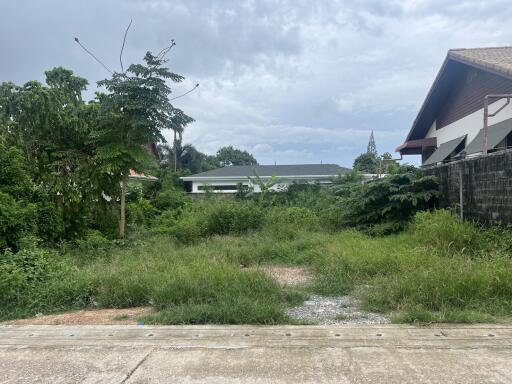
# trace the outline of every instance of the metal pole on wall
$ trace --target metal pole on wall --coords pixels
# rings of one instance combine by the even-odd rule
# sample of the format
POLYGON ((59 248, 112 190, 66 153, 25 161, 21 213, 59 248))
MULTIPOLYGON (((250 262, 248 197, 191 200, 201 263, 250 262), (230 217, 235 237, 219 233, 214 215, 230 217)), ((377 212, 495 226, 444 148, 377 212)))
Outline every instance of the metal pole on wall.
POLYGON ((464 219, 463 202, 463 176, 462 163, 459 172, 459 193, 460 213, 460 217, 461 223, 464 219))
POLYGON ((488 151, 488 118, 495 116, 507 106, 509 105, 512 97, 512 94, 499 94, 495 95, 493 94, 489 94, 484 97, 484 116, 483 139, 483 155, 487 157, 488 151), (506 99, 506 103, 503 105, 493 113, 489 114, 489 103, 491 99, 502 99, 502 98, 506 99))

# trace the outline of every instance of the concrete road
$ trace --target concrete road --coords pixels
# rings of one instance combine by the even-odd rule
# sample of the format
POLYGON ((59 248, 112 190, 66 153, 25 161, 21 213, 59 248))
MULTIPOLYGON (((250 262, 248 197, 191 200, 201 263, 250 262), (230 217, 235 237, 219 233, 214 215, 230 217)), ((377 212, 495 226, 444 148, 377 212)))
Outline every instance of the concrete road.
POLYGON ((268 327, 238 326, 167 326, 155 327, 119 326, 0 326, 0 383, 277 383, 385 383, 512 383, 512 326, 452 326, 429 328, 406 326, 290 326, 268 327))

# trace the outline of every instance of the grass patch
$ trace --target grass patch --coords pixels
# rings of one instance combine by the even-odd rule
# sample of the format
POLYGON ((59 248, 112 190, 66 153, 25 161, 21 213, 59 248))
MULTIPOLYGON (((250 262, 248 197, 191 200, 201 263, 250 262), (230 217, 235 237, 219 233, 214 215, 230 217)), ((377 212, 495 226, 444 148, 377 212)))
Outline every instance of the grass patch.
MULTIPOLYGON (((362 307, 369 311, 392 313, 393 322, 466 322, 471 323, 500 321, 512 315, 512 258, 509 250, 512 236, 507 230, 484 230, 469 223, 461 224, 447 211, 419 214, 408 230, 400 234, 373 238, 352 230, 335 233, 322 232, 317 225, 301 225, 301 221, 309 222, 311 211, 289 210, 283 213, 273 211, 272 216, 283 225, 283 233, 279 233, 280 225, 265 225, 262 229, 227 235, 214 235, 186 244, 169 234, 145 234, 143 238, 116 244, 107 244, 101 239, 102 253, 84 245, 63 255, 38 250, 4 254, 0 267, 1 286, 3 294, 0 298, 0 319, 8 319, 89 307, 99 308, 124 308, 138 306, 153 306, 158 311, 144 318, 149 324, 278 324, 292 322, 285 314, 286 307, 300 305, 309 293, 333 296, 352 294, 360 299, 362 307), (306 287, 283 287, 254 267, 259 265, 295 265, 308 267, 315 275, 314 282, 306 287), (488 239, 499 239, 501 246, 491 246, 488 239)), ((217 218, 224 223, 225 215, 217 218)))

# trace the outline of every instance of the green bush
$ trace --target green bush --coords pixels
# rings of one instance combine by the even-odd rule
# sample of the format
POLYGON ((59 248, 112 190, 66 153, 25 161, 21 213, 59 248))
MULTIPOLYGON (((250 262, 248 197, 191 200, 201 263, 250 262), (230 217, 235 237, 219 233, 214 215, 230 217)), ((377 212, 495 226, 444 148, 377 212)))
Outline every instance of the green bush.
POLYGON ((196 241, 203 237, 205 237, 209 234, 204 214, 195 210, 186 210, 181 216, 174 225, 171 230, 171 234, 181 243, 188 244, 196 241))
MULTIPOLYGON (((181 242, 188 243, 198 240, 200 238, 215 235, 242 234, 252 230, 258 229, 263 225, 265 217, 263 209, 251 202, 242 202, 219 200, 213 200, 209 201, 203 201, 187 206, 176 220, 174 225, 170 232, 181 242)), ((170 218, 170 214, 166 216, 170 218)))
POLYGON ((25 166, 25 161, 20 150, 14 147, 7 147, 0 142, 0 252, 8 247, 15 251, 19 248, 18 241, 28 235, 39 237, 44 240, 51 242, 57 241, 64 234, 64 226, 55 206, 51 201, 47 192, 41 185, 37 186, 33 183, 25 166))
POLYGON ((279 237, 289 238, 293 238, 298 235, 301 231, 315 231, 319 229, 319 219, 315 212, 308 208, 294 207, 288 207, 286 208, 274 208, 270 210, 267 216, 267 229, 275 235, 279 237))
POLYGON ((156 233, 169 234, 173 234, 173 229, 176 225, 182 213, 180 209, 174 210, 164 210, 161 214, 156 216, 153 220, 151 224, 151 232, 156 233))
POLYGON ((186 205, 189 199, 183 191, 172 189, 168 189, 158 194, 154 201, 154 206, 160 210, 160 211, 173 210, 177 209, 182 208, 186 205))
POLYGON ((103 235, 111 239, 117 238, 119 231, 119 222, 120 208, 118 203, 102 201, 100 201, 92 207, 90 216, 88 226, 91 229, 100 231, 103 235))
POLYGON ((373 235, 387 234, 403 230, 416 212, 431 209, 435 206, 439 193, 437 180, 432 176, 423 176, 420 171, 404 166, 395 174, 363 184, 357 181, 352 181, 355 177, 346 177, 340 178, 340 182, 333 187, 334 192, 339 198, 338 203, 343 205, 342 215, 339 219, 338 226, 357 229, 373 235))
POLYGON ((216 234, 220 235, 231 234, 241 234, 251 230, 259 229, 263 225, 264 219, 264 213, 262 209, 256 205, 252 203, 217 201, 210 206, 206 213, 206 226, 208 234, 216 234))
POLYGON ((88 230, 83 237, 76 240, 78 250, 85 253, 100 252, 107 250, 112 247, 112 241, 106 238, 100 231, 96 230, 88 230))
POLYGON ((480 246, 482 236, 481 233, 474 223, 467 221, 463 222, 449 210, 440 209, 432 212, 418 212, 414 218, 412 226, 412 230, 419 243, 427 247, 432 250, 447 254, 468 253, 475 252, 480 246))
POLYGON ((30 296, 29 290, 35 291, 54 278, 62 276, 65 270, 64 265, 57 258, 54 252, 40 249, 25 249, 15 253, 9 250, 0 255, 0 306, 15 306, 19 301, 24 301, 26 295, 30 296))
POLYGON ((128 225, 135 225, 144 226, 148 225, 155 216, 157 212, 156 208, 150 203, 150 201, 144 198, 141 198, 135 201, 127 203, 126 215, 128 225))
POLYGON ((0 252, 7 248, 17 250, 19 240, 26 235, 37 232, 37 208, 36 204, 17 201, 10 195, 0 192, 0 252))

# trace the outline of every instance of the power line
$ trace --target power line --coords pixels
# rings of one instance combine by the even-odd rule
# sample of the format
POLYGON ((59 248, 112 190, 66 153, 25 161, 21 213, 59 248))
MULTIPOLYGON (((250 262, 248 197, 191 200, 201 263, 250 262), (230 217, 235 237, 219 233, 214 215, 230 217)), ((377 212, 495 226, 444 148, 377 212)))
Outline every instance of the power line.
POLYGON ((77 44, 85 51, 91 56, 101 65, 111 74, 113 74, 113 71, 112 71, 101 61, 91 52, 81 43, 77 37, 74 38, 74 39, 77 44))

